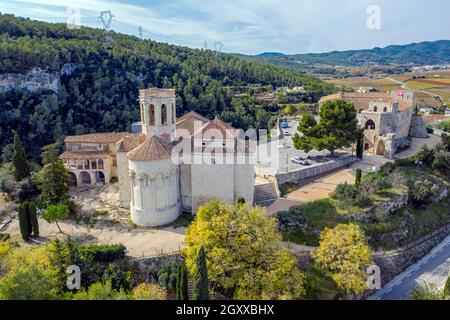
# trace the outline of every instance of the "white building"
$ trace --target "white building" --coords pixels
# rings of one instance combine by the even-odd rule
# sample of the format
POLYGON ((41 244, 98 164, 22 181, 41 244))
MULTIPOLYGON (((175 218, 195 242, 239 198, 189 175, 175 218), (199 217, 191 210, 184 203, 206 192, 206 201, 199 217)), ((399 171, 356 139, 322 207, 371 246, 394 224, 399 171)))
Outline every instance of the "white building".
POLYGON ((217 118, 211 121, 194 112, 188 113, 177 120, 176 113, 175 89, 148 89, 140 91, 141 133, 111 133, 66 137, 66 151, 61 157, 71 173, 74 185, 80 186, 98 183, 109 183, 112 177, 118 179, 121 205, 130 209, 132 219, 137 225, 153 227, 165 225, 175 220, 183 210, 196 213, 199 207, 216 198, 232 204, 242 198, 249 204, 253 204, 254 180, 254 166, 251 162, 246 142, 234 128, 217 118))

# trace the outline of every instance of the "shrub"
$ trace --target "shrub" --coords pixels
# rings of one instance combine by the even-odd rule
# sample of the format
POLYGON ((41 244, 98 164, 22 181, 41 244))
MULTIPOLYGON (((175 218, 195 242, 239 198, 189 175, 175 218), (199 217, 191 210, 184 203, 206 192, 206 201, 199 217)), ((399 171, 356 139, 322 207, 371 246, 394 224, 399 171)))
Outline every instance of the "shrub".
POLYGON ((174 292, 176 291, 177 279, 177 270, 178 264, 174 263, 175 262, 172 262, 164 264, 159 268, 157 276, 159 284, 165 287, 171 291, 174 292))
POLYGON ((361 184, 362 176, 362 171, 359 167, 356 171, 355 186, 357 188, 359 188, 361 184))
POLYGON ((439 171, 447 175, 449 174, 450 170, 450 152, 441 150, 441 151, 436 152, 434 156, 434 160, 432 164, 433 168, 434 169, 439 171))
POLYGON ((409 166, 414 165, 417 158, 415 156, 410 158, 400 159, 395 161, 395 165, 400 167, 405 166, 409 166))
POLYGON ((10 235, 6 233, 0 233, 0 243, 3 242, 4 242, 10 239, 10 235))
POLYGON ((439 186, 436 185, 432 182, 428 180, 417 180, 413 185, 411 189, 410 190, 410 195, 413 202, 413 203, 418 204, 425 204, 431 201, 432 197, 439 191, 439 186))
POLYGON ((416 155, 417 160, 421 161, 424 164, 428 166, 431 166, 433 162, 434 158, 433 150, 430 150, 427 145, 423 145, 419 152, 416 155))
POLYGON ((99 262, 113 262, 125 258, 126 252, 126 247, 122 244, 116 244, 112 245, 79 245, 78 250, 80 258, 87 260, 91 258, 92 259, 99 262))
POLYGON ((351 205, 354 203, 358 193, 358 191, 354 185, 350 185, 347 183, 343 183, 345 184, 338 184, 336 188, 332 196, 333 196, 334 199, 338 200, 340 205, 345 206, 351 205))
POLYGON ((148 284, 142 283, 133 289, 132 296, 133 300, 167 300, 167 292, 165 288, 153 283, 152 284, 148 284))

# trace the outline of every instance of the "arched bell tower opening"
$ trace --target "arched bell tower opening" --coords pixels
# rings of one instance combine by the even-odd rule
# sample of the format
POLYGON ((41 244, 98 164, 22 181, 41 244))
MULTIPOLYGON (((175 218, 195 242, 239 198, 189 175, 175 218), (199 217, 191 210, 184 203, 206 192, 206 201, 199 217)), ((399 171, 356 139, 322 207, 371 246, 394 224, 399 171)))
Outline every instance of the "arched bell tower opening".
POLYGON ((173 141, 176 127, 176 107, 175 89, 165 89, 151 88, 149 89, 140 90, 139 97, 141 108, 141 112, 142 132, 149 138, 156 136, 161 138, 167 142, 173 141))

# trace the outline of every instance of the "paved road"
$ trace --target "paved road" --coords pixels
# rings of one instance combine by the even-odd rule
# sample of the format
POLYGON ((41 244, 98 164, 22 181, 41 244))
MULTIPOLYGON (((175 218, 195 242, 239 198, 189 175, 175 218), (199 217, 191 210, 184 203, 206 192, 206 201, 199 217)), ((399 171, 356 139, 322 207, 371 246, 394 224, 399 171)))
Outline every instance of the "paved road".
POLYGON ((443 288, 449 275, 450 267, 450 236, 417 263, 409 268, 403 273, 398 276, 375 294, 371 298, 371 300, 408 300, 411 292, 416 286, 425 282, 436 285, 439 288, 443 288))

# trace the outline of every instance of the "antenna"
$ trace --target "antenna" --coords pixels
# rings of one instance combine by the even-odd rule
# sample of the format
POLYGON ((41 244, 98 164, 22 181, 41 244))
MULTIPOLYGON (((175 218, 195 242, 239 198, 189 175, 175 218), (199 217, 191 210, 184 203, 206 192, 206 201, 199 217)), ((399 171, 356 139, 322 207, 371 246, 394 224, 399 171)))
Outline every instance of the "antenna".
POLYGON ((138 30, 140 39, 142 40, 143 38, 143 30, 142 26, 139 26, 138 30))

